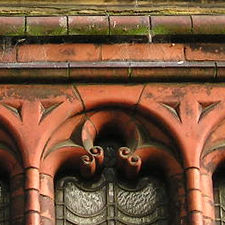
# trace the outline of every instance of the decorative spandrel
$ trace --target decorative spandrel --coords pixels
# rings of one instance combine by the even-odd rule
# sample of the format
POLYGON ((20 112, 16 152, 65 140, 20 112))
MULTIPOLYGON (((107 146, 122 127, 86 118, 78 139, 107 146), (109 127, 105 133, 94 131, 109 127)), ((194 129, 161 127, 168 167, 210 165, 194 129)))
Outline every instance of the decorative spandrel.
POLYGON ((11 223, 9 222, 10 216, 10 207, 9 209, 10 204, 9 189, 7 185, 3 182, 0 181, 0 225, 8 225, 11 223))

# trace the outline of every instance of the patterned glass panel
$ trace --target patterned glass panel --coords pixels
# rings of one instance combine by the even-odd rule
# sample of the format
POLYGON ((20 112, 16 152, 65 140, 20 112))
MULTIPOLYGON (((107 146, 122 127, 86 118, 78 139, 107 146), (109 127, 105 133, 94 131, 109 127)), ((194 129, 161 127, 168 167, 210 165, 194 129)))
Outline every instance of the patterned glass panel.
POLYGON ((9 194, 9 190, 7 186, 7 185, 0 181, 0 225, 8 225, 10 224, 9 219, 9 213, 10 209, 9 211, 10 201, 9 194))
POLYGON ((225 225, 225 179, 222 178, 222 176, 218 176, 215 178, 217 178, 214 182, 214 193, 215 211, 216 221, 216 225, 225 225))
POLYGON ((164 225, 168 224, 167 198, 164 184, 153 177, 145 177, 131 184, 122 182, 114 177, 113 182, 105 176, 109 175, 106 172, 98 181, 92 182, 83 181, 74 177, 69 177, 63 178, 60 182, 61 186, 57 186, 56 203, 57 225, 67 225, 72 224, 87 225, 104 224, 115 225, 125 224, 136 225, 141 224, 164 225))

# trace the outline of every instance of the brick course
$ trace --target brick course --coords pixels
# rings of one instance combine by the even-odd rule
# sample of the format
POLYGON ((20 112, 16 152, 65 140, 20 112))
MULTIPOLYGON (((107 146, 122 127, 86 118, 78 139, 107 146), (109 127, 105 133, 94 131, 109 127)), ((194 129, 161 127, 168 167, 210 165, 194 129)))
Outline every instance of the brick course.
POLYGON ((26 33, 27 35, 36 36, 51 36, 66 35, 67 33, 67 17, 27 17, 27 22, 26 33))
POLYGON ((179 61, 184 60, 184 50, 183 52, 184 46, 181 44, 128 44, 115 44, 113 45, 103 45, 102 48, 102 61, 106 60, 131 61, 179 61))
POLYGON ((186 59, 192 61, 192 60, 201 61, 225 61, 225 45, 223 44, 189 44, 191 45, 187 45, 185 49, 185 53, 186 59))
POLYGON ((24 45, 18 47, 18 62, 47 62, 80 61, 129 61, 178 61, 184 60, 184 46, 181 44, 114 44, 110 45, 78 44, 46 44, 42 45, 24 45))
POLYGON ((219 35, 224 34, 225 19, 225 15, 196 15, 184 16, 180 15, 160 16, 146 16, 134 15, 119 15, 118 16, 112 15, 85 15, 63 16, 16 16, 0 16, 1 27, 0 32, 1 35, 18 36, 50 36, 73 35, 145 35, 149 35, 149 32, 155 35, 177 35, 190 34, 219 35))
POLYGON ((99 61, 100 59, 101 54, 101 50, 100 46, 92 44, 56 44, 58 45, 52 44, 48 44, 44 45, 28 45, 20 46, 18 49, 18 62, 45 62, 52 61, 50 62, 77 61, 99 61))
POLYGON ((9 62, 71 62, 106 61, 179 61, 225 61, 225 44, 208 44, 204 43, 194 44, 166 44, 168 43, 160 44, 157 43, 153 44, 140 44, 136 43, 130 44, 125 43, 123 44, 75 44, 32 44, 13 46, 1 45, 0 52, 0 63, 9 62))
POLYGON ((191 34, 192 32, 192 27, 191 20, 190 16, 151 16, 152 34, 155 35, 166 35, 187 34, 191 34))
POLYGON ((148 44, 148 43, 143 44, 135 43, 129 44, 125 43, 121 44, 80 44, 76 43, 72 44, 32 44, 13 46, 2 45, 0 49, 0 62, 48 62, 71 62, 106 61, 179 61, 225 61, 225 44, 206 44, 202 43, 196 44, 171 44, 165 43, 161 44, 157 43, 148 44))

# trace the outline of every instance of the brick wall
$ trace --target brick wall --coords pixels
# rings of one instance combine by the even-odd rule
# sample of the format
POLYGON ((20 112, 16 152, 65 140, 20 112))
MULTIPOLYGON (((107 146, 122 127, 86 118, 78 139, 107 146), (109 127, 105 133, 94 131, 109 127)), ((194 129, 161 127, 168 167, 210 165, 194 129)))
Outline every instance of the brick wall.
POLYGON ((1 62, 16 62, 20 63, 31 62, 83 62, 114 61, 165 61, 171 62, 172 61, 224 61, 225 44, 174 44, 176 43, 168 44, 161 44, 157 43, 153 44, 141 44, 135 43, 131 44, 123 43, 121 44, 31 44, 18 46, 14 46, 10 48, 1 47, 1 62))
POLYGON ((223 164, 225 156, 224 146, 225 90, 222 82, 225 74, 225 43, 155 43, 150 36, 159 35, 202 35, 220 35, 224 27, 224 15, 216 18, 205 16, 184 16, 180 17, 150 16, 133 16, 129 18, 119 16, 81 17, 83 16, 69 17, 63 16, 50 18, 46 24, 46 17, 17 17, 0 18, 9 28, 6 33, 4 25, 0 33, 11 41, 1 45, 0 54, 0 136, 0 166, 10 184, 11 208, 11 224, 51 225, 55 224, 55 187, 59 171, 66 167, 78 174, 90 178, 100 171, 104 158, 103 149, 94 147, 95 140, 103 126, 108 123, 118 125, 126 138, 128 155, 118 150, 118 157, 123 175, 128 179, 135 179, 144 168, 151 174, 152 166, 162 172, 167 182, 170 196, 174 196, 174 200, 171 204, 177 211, 177 225, 215 225, 215 217, 213 187, 213 175, 223 164), (29 43, 28 36, 33 36, 43 37, 52 36, 85 35, 89 38, 93 33, 99 37, 103 35, 122 37, 123 35, 148 37, 148 42, 99 43, 29 43), (196 80, 211 82, 211 83, 192 83, 196 80), (162 26, 169 28, 165 34, 162 26), (18 36, 14 44, 12 36, 18 36), (179 79, 179 83, 170 83, 179 79), (186 83, 186 77, 191 83, 186 83), (88 26, 86 30, 80 29, 88 26), (139 30, 139 24, 143 29, 139 30))
POLYGON ((0 92, 1 99, 0 108, 1 125, 5 127, 1 132, 1 142, 6 143, 7 148, 0 147, 2 169, 6 170, 11 182, 11 218, 14 224, 28 224, 50 224, 54 224, 55 219, 54 202, 54 178, 59 170, 67 165, 70 169, 89 177, 94 175, 103 161, 94 153, 94 161, 83 165, 82 156, 93 157, 90 151, 96 138, 95 129, 99 130, 108 122, 122 125, 122 131, 127 133, 128 149, 135 143, 134 152, 124 161, 125 169, 125 175, 129 179, 135 178, 143 167, 155 165, 164 172, 172 188, 176 189, 179 220, 178 224, 213 224, 214 216, 212 176, 218 166, 223 162, 225 154, 221 142, 224 138, 224 86, 211 84, 206 85, 198 84, 187 85, 181 84, 115 85, 80 85, 52 86, 40 85, 1 85, 0 92), (139 157, 139 166, 132 169, 134 165, 129 163, 129 157, 139 157), (143 138, 145 134, 149 135, 148 139, 143 138), (179 188, 174 186, 179 183, 179 188), (143 130, 138 129, 141 125, 143 130), (144 128, 146 134, 142 133, 144 128), (128 123, 132 119, 132 124, 128 123), (154 139, 154 144, 150 141, 154 139))

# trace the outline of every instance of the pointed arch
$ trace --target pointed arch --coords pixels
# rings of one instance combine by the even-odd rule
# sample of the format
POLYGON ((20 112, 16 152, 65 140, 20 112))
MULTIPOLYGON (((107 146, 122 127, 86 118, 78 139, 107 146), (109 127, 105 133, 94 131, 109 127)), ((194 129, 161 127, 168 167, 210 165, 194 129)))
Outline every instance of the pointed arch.
POLYGON ((149 176, 154 171, 162 171, 166 178, 166 184, 170 186, 170 191, 176 192, 176 197, 170 201, 177 201, 179 206, 180 215, 176 215, 176 223, 181 220, 185 220, 186 216, 183 209, 186 205, 184 196, 183 171, 182 164, 175 153, 177 149, 173 142, 168 141, 172 137, 161 127, 157 127, 157 122, 148 122, 149 118, 141 120, 142 114, 136 114, 126 108, 116 110, 112 107, 104 107, 103 109, 99 108, 87 112, 83 115, 77 115, 70 118, 54 133, 46 146, 41 162, 40 170, 41 174, 46 174, 53 178, 60 172, 63 167, 69 167, 70 171, 74 171, 76 175, 87 177, 97 177, 106 169, 105 150, 109 146, 106 140, 120 141, 121 145, 116 146, 127 149, 127 151, 116 151, 115 157, 118 159, 115 164, 122 177, 129 181, 138 179, 141 175, 143 170, 149 176), (172 187, 174 179, 179 180, 179 187, 172 187), (157 140, 159 141, 162 136, 162 142, 157 144, 157 140), (156 138, 159 134, 160 138, 156 138), (174 148, 171 151, 170 147, 174 148), (149 137, 156 137, 152 139, 149 137))

